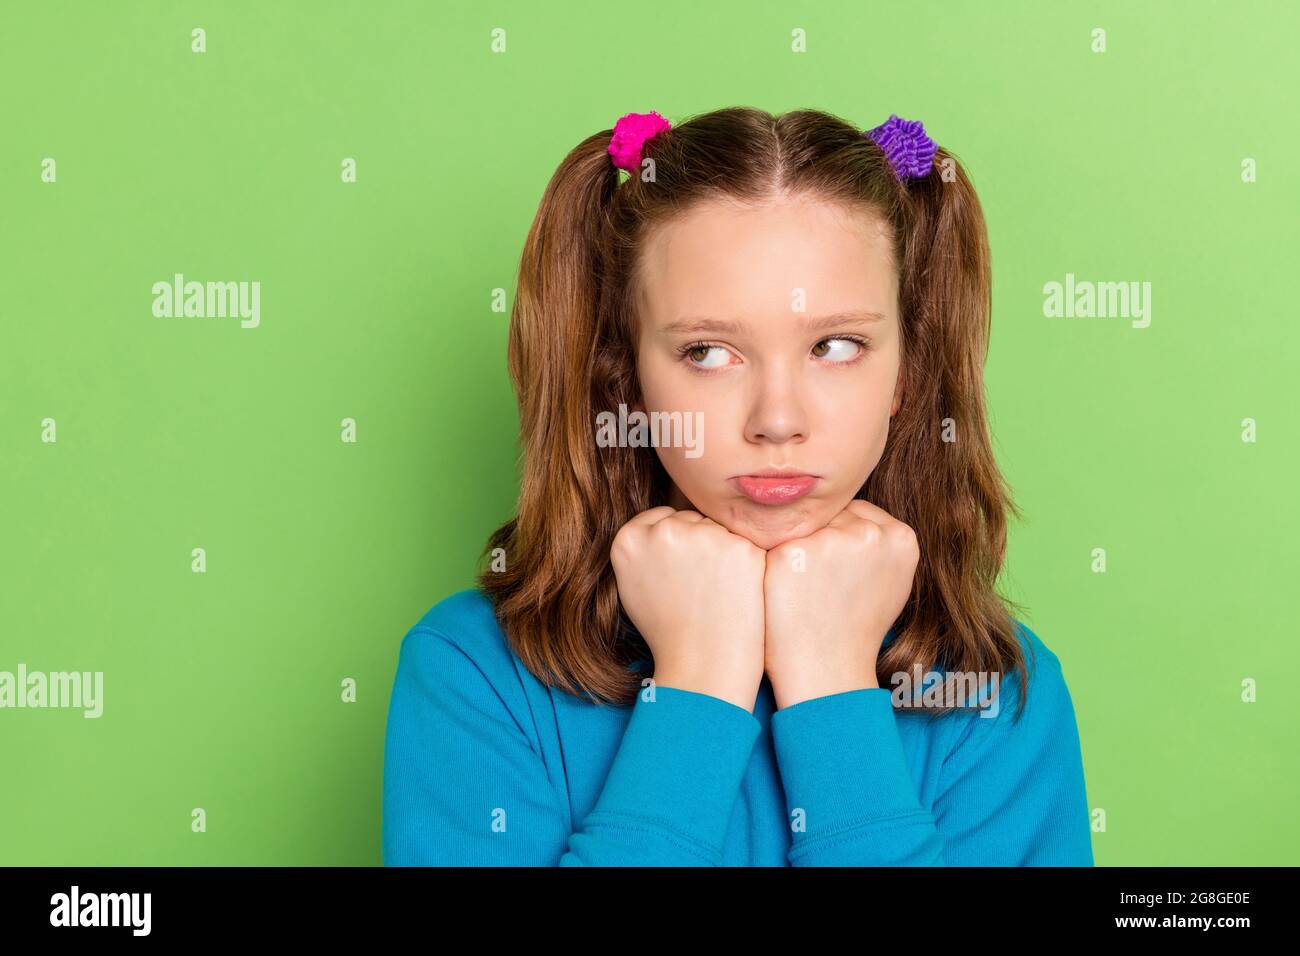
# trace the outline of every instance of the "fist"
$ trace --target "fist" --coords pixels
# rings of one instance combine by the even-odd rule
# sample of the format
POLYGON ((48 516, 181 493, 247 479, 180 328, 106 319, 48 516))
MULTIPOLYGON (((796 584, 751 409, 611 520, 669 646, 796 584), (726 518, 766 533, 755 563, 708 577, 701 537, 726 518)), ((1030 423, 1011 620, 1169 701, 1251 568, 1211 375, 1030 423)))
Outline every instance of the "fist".
POLYGON ((877 687, 876 662, 885 635, 908 602, 919 557, 919 546, 913 529, 875 505, 856 498, 825 527, 810 536, 785 542, 768 552, 764 580, 765 632, 765 667, 780 708, 805 700, 860 688, 877 687))
POLYGON ((662 506, 640 512, 620 528, 612 542, 610 556, 623 609, 649 646, 654 658, 655 683, 718 696, 752 711, 764 670, 764 582, 766 551, 697 512, 662 506))

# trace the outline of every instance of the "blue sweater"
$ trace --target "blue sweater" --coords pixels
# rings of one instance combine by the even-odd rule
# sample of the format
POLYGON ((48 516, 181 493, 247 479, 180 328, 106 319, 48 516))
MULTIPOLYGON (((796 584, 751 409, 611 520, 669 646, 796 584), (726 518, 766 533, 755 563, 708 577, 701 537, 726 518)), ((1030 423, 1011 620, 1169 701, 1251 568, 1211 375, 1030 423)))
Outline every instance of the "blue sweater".
POLYGON ((776 711, 770 682, 764 677, 753 712, 711 695, 667 687, 646 688, 629 707, 594 703, 540 683, 511 651, 482 592, 469 588, 440 601, 406 634, 401 646, 387 720, 382 829, 385 865, 623 866, 1093 865, 1090 828, 1080 747, 1073 707, 1057 658, 1019 621, 1026 653, 1036 655, 1027 705, 1017 723, 1019 683, 1014 674, 1002 677, 997 717, 966 711, 933 720, 922 712, 893 709, 890 689, 859 689, 807 700, 776 711))

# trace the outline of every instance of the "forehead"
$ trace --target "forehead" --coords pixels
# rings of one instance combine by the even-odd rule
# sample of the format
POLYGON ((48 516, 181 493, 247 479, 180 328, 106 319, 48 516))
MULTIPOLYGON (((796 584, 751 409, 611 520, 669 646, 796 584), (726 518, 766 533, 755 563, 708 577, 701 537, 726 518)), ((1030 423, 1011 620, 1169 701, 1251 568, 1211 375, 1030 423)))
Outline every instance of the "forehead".
POLYGON ((758 205, 715 199, 702 202, 652 230, 643 244, 638 262, 638 290, 646 317, 660 325, 686 313, 745 318, 752 315, 789 313, 800 295, 810 314, 868 308, 890 316, 896 309, 897 279, 889 227, 878 215, 805 196, 785 196, 758 205))

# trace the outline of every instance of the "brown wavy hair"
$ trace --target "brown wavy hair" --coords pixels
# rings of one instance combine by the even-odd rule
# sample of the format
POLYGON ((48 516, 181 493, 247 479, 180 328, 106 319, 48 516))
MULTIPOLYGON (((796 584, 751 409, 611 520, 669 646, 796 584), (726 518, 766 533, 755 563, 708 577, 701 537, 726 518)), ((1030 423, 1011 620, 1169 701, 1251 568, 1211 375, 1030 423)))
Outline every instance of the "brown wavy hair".
POLYGON ((652 447, 598 448, 595 439, 596 413, 637 402, 635 312, 638 253, 651 229, 703 200, 721 197, 758 202, 780 193, 813 196, 883 220, 892 227, 894 260, 898 266, 903 392, 880 462, 857 494, 914 528, 921 551, 909 602, 894 625, 896 639, 881 653, 876 669, 883 689, 893 673, 942 669, 1019 675, 1021 710, 1029 680, 1008 601, 994 590, 1005 553, 1007 513, 1020 517, 993 457, 985 409, 982 372, 991 328, 991 277, 986 225, 974 188, 955 156, 939 146, 929 176, 902 181, 863 130, 822 111, 800 110, 779 114, 737 106, 697 115, 648 140, 641 156, 653 161, 653 177, 620 174, 608 152, 610 128, 584 139, 564 158, 545 189, 523 250, 508 335, 508 363, 520 410, 521 476, 517 514, 489 536, 478 581, 515 653, 541 682, 599 702, 631 704, 642 680, 629 665, 650 658, 650 650, 622 611, 609 554, 617 530, 639 511, 667 503, 669 479, 652 447), (489 556, 504 551, 504 571, 489 556))

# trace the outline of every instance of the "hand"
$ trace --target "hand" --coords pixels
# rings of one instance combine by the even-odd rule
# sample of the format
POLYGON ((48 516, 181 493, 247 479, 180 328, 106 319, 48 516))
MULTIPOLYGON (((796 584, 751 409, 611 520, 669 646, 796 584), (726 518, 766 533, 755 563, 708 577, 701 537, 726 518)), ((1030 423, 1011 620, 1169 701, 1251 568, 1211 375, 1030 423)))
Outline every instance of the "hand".
POLYGON ((717 696, 752 712, 764 671, 764 595, 765 551, 697 512, 662 506, 640 512, 620 528, 612 542, 610 555, 623 608, 654 654, 654 683, 717 696))
POLYGON ((876 663, 884 637, 907 603, 919 557, 919 547, 913 529, 875 505, 856 498, 825 527, 806 538, 789 540, 768 551, 764 582, 765 632, 765 669, 772 684, 778 708, 848 690, 877 687, 876 663))

